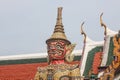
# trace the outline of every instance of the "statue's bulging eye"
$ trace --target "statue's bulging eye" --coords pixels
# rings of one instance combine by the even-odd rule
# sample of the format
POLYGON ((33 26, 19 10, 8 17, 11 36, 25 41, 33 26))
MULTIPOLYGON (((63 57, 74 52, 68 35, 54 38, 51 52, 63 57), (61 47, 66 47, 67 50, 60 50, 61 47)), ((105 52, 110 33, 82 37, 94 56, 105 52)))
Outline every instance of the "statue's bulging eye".
POLYGON ((61 49, 60 45, 57 45, 56 47, 57 49, 61 49))

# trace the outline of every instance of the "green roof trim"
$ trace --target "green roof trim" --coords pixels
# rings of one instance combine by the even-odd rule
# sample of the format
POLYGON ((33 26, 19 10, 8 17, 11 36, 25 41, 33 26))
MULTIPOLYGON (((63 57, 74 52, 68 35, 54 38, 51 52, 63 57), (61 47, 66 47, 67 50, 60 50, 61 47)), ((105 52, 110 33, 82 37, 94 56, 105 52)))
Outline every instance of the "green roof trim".
POLYGON ((110 38, 109 48, 107 61, 106 66, 110 65, 112 63, 113 57, 113 52, 114 46, 113 41, 113 37, 110 38))
POLYGON ((81 59, 81 55, 79 56, 75 56, 73 61, 80 61, 81 59))
POLYGON ((0 65, 4 65, 17 64, 21 64, 34 63, 47 62, 47 58, 36 58, 32 59, 25 59, 13 60, 6 60, 0 61, 0 65))
POLYGON ((91 71, 92 66, 95 53, 101 51, 99 50, 103 48, 103 46, 98 46, 94 48, 88 52, 88 54, 85 67, 84 74, 82 74, 86 77, 90 77, 88 76, 89 74, 90 69, 91 71))
MULTIPOLYGON (((30 59, 26 59, 12 60, 4 60, 0 61, 0 65, 6 65, 17 64, 21 64, 34 63, 38 63, 47 62, 47 58, 32 58, 30 59)), ((77 61, 81 59, 81 56, 75 56, 74 59, 74 61, 77 61)))

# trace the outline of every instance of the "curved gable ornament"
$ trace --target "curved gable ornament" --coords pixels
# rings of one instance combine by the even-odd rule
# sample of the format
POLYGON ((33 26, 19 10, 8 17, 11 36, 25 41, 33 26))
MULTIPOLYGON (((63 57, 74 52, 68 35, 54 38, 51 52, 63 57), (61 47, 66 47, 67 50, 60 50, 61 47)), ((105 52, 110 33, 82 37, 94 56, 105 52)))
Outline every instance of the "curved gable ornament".
POLYGON ((96 41, 91 40, 86 34, 83 29, 84 21, 81 25, 80 29, 80 33, 84 36, 84 43, 91 44, 92 44, 96 41))
POLYGON ((84 43, 86 43, 86 34, 83 30, 84 21, 81 25, 81 30, 80 31, 83 36, 84 36, 84 43))
POLYGON ((103 25, 104 29, 104 34, 106 37, 107 33, 107 27, 103 21, 102 19, 103 13, 101 13, 100 18, 100 23, 102 27, 103 25))
POLYGON ((103 25, 104 29, 104 34, 105 36, 109 35, 112 36, 116 34, 117 32, 110 30, 103 21, 102 19, 103 13, 101 13, 100 18, 100 23, 102 27, 103 25))

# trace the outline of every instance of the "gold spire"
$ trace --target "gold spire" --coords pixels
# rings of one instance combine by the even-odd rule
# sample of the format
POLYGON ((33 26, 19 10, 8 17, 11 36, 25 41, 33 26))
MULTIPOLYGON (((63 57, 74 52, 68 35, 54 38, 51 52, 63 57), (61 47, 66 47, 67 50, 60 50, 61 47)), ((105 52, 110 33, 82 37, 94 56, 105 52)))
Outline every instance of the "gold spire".
POLYGON ((53 35, 52 34, 51 38, 58 38, 67 39, 64 33, 64 30, 62 22, 62 7, 59 7, 58 10, 57 20, 56 24, 53 35))
MULTIPOLYGON (((59 27, 59 28, 62 27, 60 28, 63 29, 62 18, 62 7, 59 7, 58 10, 57 18, 56 27, 59 27)), ((58 28, 54 28, 56 29, 58 28)), ((63 31, 64 30, 62 30, 62 31, 63 31)))
POLYGON ((51 38, 46 41, 48 41, 52 39, 52 40, 57 39, 62 39, 70 43, 67 39, 66 35, 65 35, 63 26, 62 21, 62 7, 59 7, 58 9, 57 20, 54 30, 54 31, 51 37, 49 37, 51 38))

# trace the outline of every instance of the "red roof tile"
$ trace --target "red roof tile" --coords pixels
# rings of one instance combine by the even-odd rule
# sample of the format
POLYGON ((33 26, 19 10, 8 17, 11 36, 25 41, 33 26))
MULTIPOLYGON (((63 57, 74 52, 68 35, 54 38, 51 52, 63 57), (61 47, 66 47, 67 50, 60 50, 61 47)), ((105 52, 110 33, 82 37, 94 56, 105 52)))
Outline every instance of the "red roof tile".
POLYGON ((97 52, 94 57, 92 68, 92 72, 93 74, 97 74, 98 72, 98 67, 100 66, 101 62, 101 60, 102 52, 97 52))
MULTIPOLYGON (((20 64, 6 65, 1 65, 0 68, 0 80, 33 80, 35 75, 37 71, 37 67, 43 67, 49 65, 46 63, 31 63, 29 64, 20 64)), ((79 64, 79 61, 75 61, 73 62, 67 64, 79 64)))
POLYGON ((47 66, 47 63, 33 63, 31 64, 22 64, 8 65, 4 65, 0 66, 0 80, 33 80, 35 75, 37 71, 37 67, 42 66, 47 66))

